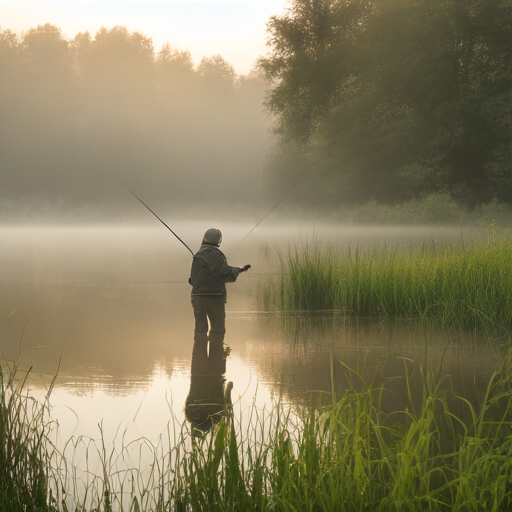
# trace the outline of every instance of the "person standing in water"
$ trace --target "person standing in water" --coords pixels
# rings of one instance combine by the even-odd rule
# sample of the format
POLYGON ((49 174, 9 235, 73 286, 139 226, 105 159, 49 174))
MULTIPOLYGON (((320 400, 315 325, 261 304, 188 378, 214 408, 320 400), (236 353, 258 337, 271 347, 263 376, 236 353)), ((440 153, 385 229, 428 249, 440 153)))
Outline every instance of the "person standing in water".
POLYGON ((235 282, 240 273, 249 270, 250 264, 243 267, 233 267, 228 265, 226 258, 219 248, 222 241, 222 232, 216 228, 210 228, 205 232, 200 249, 193 258, 189 282, 192 286, 191 298, 195 319, 195 337, 206 338, 208 334, 208 320, 210 325, 210 343, 215 340, 222 343, 225 332, 225 305, 227 297, 225 282, 235 282))

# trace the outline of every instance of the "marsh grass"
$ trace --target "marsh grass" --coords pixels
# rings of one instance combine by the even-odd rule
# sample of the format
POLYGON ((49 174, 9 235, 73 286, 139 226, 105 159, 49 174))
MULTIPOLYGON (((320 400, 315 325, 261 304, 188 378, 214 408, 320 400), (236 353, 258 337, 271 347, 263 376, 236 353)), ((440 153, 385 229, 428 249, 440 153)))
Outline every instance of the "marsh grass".
POLYGON ((0 355, 0 510, 12 512, 44 512, 51 509, 50 503, 48 472, 52 457, 53 446, 49 440, 55 424, 50 418, 48 401, 54 382, 53 380, 42 404, 27 394, 26 385, 32 369, 21 370, 20 365, 28 351, 19 357, 15 363, 9 363, 0 355))
POLYGON ((24 392, 26 379, 17 367, 4 364, 2 368, 0 510, 5 511, 153 511, 392 511, 508 511, 512 505, 512 372, 508 355, 501 369, 494 373, 479 401, 469 401, 450 392, 450 377, 440 368, 427 372, 418 364, 404 358, 404 378, 381 379, 378 371, 368 374, 363 370, 349 368, 340 361, 350 385, 344 393, 337 393, 333 375, 332 393, 323 394, 322 404, 293 411, 280 402, 267 409, 252 408, 249 415, 238 414, 236 410, 228 410, 219 425, 207 434, 193 435, 187 424, 179 425, 173 418, 156 446, 142 438, 122 445, 119 450, 107 446, 101 427, 99 440, 72 438, 60 453, 52 441, 55 425, 50 416, 51 408, 46 399, 41 405, 24 392), (404 398, 403 408, 386 413, 382 405, 386 394, 395 393, 397 383, 404 398), (74 464, 85 455, 91 464, 79 471, 74 464), (455 415, 456 407, 465 409, 465 415, 455 415), (99 464, 93 467, 93 454, 99 464), (77 461, 68 455, 77 453, 77 461))
POLYGON ((512 325, 512 237, 501 234, 491 225, 487 240, 478 242, 461 239, 449 243, 432 241, 412 245, 398 242, 368 249, 352 248, 322 247, 314 239, 299 242, 286 253, 278 252, 280 276, 270 278, 259 285, 258 297, 263 309, 286 310, 343 310, 363 316, 378 316, 408 318, 433 319, 441 324, 467 328, 497 328, 510 329, 512 325))

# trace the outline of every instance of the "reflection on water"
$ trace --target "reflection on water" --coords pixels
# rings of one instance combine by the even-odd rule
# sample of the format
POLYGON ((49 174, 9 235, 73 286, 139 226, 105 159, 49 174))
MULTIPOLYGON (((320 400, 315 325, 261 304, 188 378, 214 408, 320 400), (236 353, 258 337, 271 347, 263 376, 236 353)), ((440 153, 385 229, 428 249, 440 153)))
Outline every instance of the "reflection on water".
MULTIPOLYGON (((52 375, 62 352, 61 375, 74 379, 79 376, 92 382, 112 383, 123 392, 150 380, 155 365, 165 366, 170 374, 176 368, 189 367, 193 318, 188 281, 191 259, 187 250, 164 229, 92 228, 0 229, 0 280, 2 292, 0 296, 0 331, 2 350, 9 359, 18 355, 20 337, 26 323, 31 321, 23 336, 23 347, 42 343, 47 349, 31 354, 36 372, 52 375), (7 320, 14 309, 18 311, 7 320)), ((195 249, 200 245, 204 231, 204 225, 176 227, 188 244, 195 249)), ((246 290, 237 284, 231 291, 228 306, 246 310, 250 300, 246 290)), ((224 229, 226 240, 237 240, 240 231, 224 229)), ((245 251, 234 252, 234 264, 245 261, 245 251)), ((253 276, 243 280, 248 285, 253 276)))
MULTIPOLYGON (((407 384, 414 383, 413 395, 420 401, 423 396, 421 391, 424 377, 429 370, 440 377, 447 377, 443 391, 447 398, 459 396, 468 400, 477 410, 482 402, 492 375, 503 363, 507 347, 503 342, 475 332, 463 332, 456 328, 434 328, 415 320, 386 320, 375 318, 357 318, 337 313, 310 314, 275 314, 260 321, 262 342, 256 342, 250 348, 248 357, 255 359, 263 353, 259 365, 262 380, 286 396, 292 397, 296 403, 331 401, 332 390, 340 397, 349 389, 379 388, 383 385, 382 410, 385 414, 410 408, 407 384)), ((463 419, 470 412, 467 408, 459 413, 463 419)))
POLYGON ((224 388, 227 355, 223 345, 224 335, 196 333, 194 337, 190 377, 190 388, 185 405, 185 416, 195 430, 206 432, 219 422, 226 407, 226 399, 225 392, 230 393, 233 384, 229 382, 227 392, 224 388))
MULTIPOLYGON (((54 375, 61 352, 64 357, 54 393, 55 407, 70 419, 71 431, 94 436, 101 419, 136 424, 139 434, 146 435, 146 425, 152 436, 170 420, 168 401, 178 405, 172 414, 184 421, 183 404, 197 402, 201 382, 211 378, 212 402, 220 402, 224 379, 233 382, 233 402, 251 403, 257 388, 258 404, 269 402, 272 395, 297 403, 309 399, 311 391, 331 392, 333 381, 339 393, 349 385, 341 363, 373 373, 380 362, 385 361, 383 376, 403 376, 403 357, 412 359, 431 369, 443 362, 444 371, 453 375, 455 389, 465 396, 473 396, 499 365, 502 355, 492 339, 455 330, 426 328, 416 321, 388 322, 377 319, 357 319, 339 314, 272 314, 256 311, 252 293, 258 280, 273 270, 271 256, 274 245, 284 247, 298 237, 299 229, 276 227, 256 230, 240 246, 234 247, 252 226, 223 225, 223 251, 232 265, 252 264, 252 269, 228 291, 226 343, 232 350, 225 376, 215 366, 214 349, 206 359, 206 369, 190 384, 189 377, 196 367, 205 369, 204 349, 193 345, 193 317, 189 288, 190 254, 164 228, 80 228, 0 229, 0 282, 3 290, 0 296, 0 347, 7 358, 16 359, 26 321, 31 320, 23 335, 22 348, 41 343, 47 347, 29 353, 35 371, 47 376, 54 375), (335 379, 331 379, 331 352, 335 379)), ((426 239, 460 237, 460 228, 426 229, 323 227, 314 234, 320 240, 344 244, 368 245, 396 240, 422 241, 426 239)), ((193 251, 199 247, 205 223, 172 225, 193 251)), ((302 226, 301 237, 311 236, 313 229, 302 226)))

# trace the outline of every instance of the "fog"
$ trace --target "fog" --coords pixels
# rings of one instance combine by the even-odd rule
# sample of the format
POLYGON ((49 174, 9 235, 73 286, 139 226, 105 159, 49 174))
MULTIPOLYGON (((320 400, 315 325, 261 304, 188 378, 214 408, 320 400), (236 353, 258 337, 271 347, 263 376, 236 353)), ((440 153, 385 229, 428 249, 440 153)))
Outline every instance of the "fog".
POLYGON ((248 76, 238 76, 231 65, 219 55, 205 58, 195 67, 189 52, 165 46, 156 54, 151 38, 121 27, 100 30, 95 35, 79 34, 71 41, 66 41, 58 27, 49 24, 29 30, 21 39, 7 30, 0 33, 0 169, 2 179, 0 194, 0 222, 85 222, 138 220, 137 214, 130 218, 135 206, 123 186, 128 185, 161 212, 190 215, 199 208, 210 213, 224 209, 227 201, 233 209, 247 210, 261 199, 263 163, 271 143, 268 130, 270 121, 263 108, 266 85, 254 72, 248 76))
MULTIPOLYGON (((500 226, 510 223, 512 207, 495 199, 475 205, 459 200, 456 186, 447 188, 440 180, 435 187, 412 188, 398 201, 391 181, 394 193, 381 198, 382 189, 362 171, 356 180, 363 192, 350 181, 350 169, 328 155, 322 141, 290 145, 283 138, 283 122, 295 126, 293 111, 304 108, 299 97, 280 96, 287 81, 282 77, 277 88, 266 62, 266 79, 257 69, 242 77, 219 55, 204 58, 196 66, 188 51, 165 45, 156 53, 151 37, 119 26, 100 30, 95 34, 83 33, 68 41, 56 25, 47 24, 30 30, 19 37, 8 29, 0 30, 0 223, 5 224, 59 224, 138 223, 152 221, 123 186, 127 186, 165 219, 208 219, 208 224, 248 220, 255 224, 278 204, 269 221, 296 220, 349 223, 487 225, 496 220, 500 226), (275 104, 281 97, 282 109, 276 109, 275 104), (273 105, 274 117, 266 110, 273 105)), ((370 155, 379 162, 371 170, 379 173, 393 162, 366 147, 367 137, 361 137, 357 160, 370 155)))

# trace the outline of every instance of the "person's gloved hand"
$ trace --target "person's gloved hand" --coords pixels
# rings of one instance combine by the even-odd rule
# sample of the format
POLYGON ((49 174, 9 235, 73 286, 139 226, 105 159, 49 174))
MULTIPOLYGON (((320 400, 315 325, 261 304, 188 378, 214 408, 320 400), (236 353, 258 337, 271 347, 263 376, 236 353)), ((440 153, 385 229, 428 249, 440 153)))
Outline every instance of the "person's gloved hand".
POLYGON ((240 267, 240 272, 244 272, 251 268, 251 265, 248 264, 242 267, 240 267))

